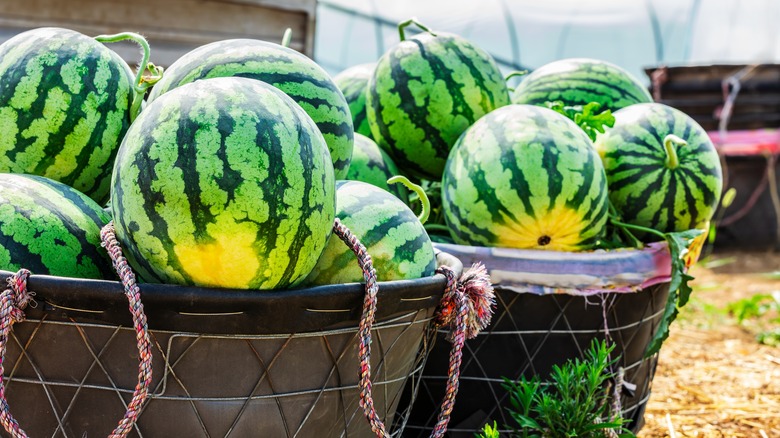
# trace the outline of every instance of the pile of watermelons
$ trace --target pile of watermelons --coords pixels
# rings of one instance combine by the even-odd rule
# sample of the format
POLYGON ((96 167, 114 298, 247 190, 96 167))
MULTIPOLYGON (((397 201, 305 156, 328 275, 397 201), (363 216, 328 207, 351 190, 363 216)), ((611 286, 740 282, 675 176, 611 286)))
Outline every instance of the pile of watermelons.
MULTIPOLYGON (((400 42, 373 64, 355 66, 334 77, 349 101, 357 134, 372 137, 359 143, 371 157, 371 169, 384 168, 407 175, 425 188, 433 205, 431 219, 425 226, 434 241, 469 245, 538 250, 587 251, 641 246, 650 242, 666 240, 673 260, 670 293, 663 324, 650 350, 656 350, 667 333, 668 325, 690 294, 686 269, 695 259, 722 193, 722 175, 719 157, 706 132, 689 116, 673 108, 654 102, 645 87, 629 73, 613 64, 591 59, 566 59, 549 63, 524 76, 516 88, 509 90, 506 78, 488 53, 457 35, 432 31, 411 19, 399 25, 400 42), (415 24, 423 32, 405 39, 406 27, 415 24)), ((411 205, 417 204, 417 195, 411 194, 411 205)))
POLYGON ((685 114, 653 101, 644 87, 627 72, 609 63, 584 59, 560 60, 529 73, 512 92, 490 54, 457 35, 433 32, 411 20, 399 26, 401 41, 374 64, 356 66, 332 78, 310 59, 282 44, 246 39, 220 41, 192 50, 163 71, 148 62, 148 45, 135 33, 91 38, 67 29, 46 28, 23 32, 0 46, 0 269, 13 271, 25 267, 38 274, 115 279, 99 238, 99 230, 111 219, 126 256, 142 281, 263 290, 363 280, 353 254, 331 231, 336 216, 367 246, 381 281, 431 276, 436 264, 431 239, 470 245, 574 251, 631 246, 666 238, 680 256, 695 235, 687 230, 706 228, 721 195, 721 170, 717 154, 703 129, 685 114), (147 50, 137 74, 105 44, 124 39, 137 40, 147 50), (425 190, 386 183, 393 175, 406 175, 425 190), (413 23, 423 31, 407 39, 404 32, 413 23), (423 227, 428 210, 434 213, 423 227))
POLYGON ((623 69, 609 63, 588 59, 569 59, 552 62, 527 75, 511 93, 494 60, 486 52, 456 35, 432 32, 423 27, 424 32, 406 40, 402 27, 400 42, 373 65, 359 65, 335 76, 350 103, 356 128, 375 139, 389 168, 396 168, 431 189, 430 199, 440 199, 440 216, 427 227, 435 239, 469 245, 573 251, 630 245, 660 239, 664 233, 706 228, 721 196, 722 180, 719 158, 705 131, 684 113, 654 102, 643 85, 623 69))
POLYGON ((181 57, 164 72, 149 62, 149 47, 141 36, 130 33, 92 38, 67 29, 43 28, 21 33, 0 46, 0 240, 0 269, 70 277, 117 279, 100 241, 100 229, 112 220, 125 254, 141 281, 216 287, 265 290, 329 283, 357 282, 363 278, 352 251, 331 233, 338 216, 369 249, 381 281, 433 275, 435 260, 432 244, 416 215, 400 199, 368 183, 344 181, 353 155, 353 123, 346 99, 328 74, 309 58, 283 45, 258 40, 238 39, 207 44, 181 57), (144 58, 137 74, 104 43, 133 39, 144 47, 144 58))

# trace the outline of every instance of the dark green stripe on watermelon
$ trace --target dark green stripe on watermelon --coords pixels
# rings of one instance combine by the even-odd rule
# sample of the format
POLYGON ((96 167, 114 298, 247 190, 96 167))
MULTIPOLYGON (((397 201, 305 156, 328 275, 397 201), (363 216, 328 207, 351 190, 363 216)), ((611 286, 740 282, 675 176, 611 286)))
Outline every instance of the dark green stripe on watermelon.
POLYGON ((629 73, 616 65, 603 61, 584 58, 573 58, 554 61, 539 68, 524 78, 512 94, 512 102, 516 104, 529 104, 543 106, 550 101, 562 101, 566 106, 585 105, 592 102, 600 102, 602 110, 609 109, 613 112, 633 104, 652 102, 652 98, 644 85, 629 73))
POLYGON ((355 65, 343 71, 333 78, 334 82, 342 92, 349 106, 353 122, 355 132, 371 138, 371 131, 368 122, 366 112, 366 92, 369 80, 376 65, 375 63, 355 65))
POLYGON ((368 85, 366 110, 373 137, 382 148, 386 150, 405 173, 435 180, 440 178, 450 150, 462 132, 478 119, 494 109, 509 103, 508 90, 497 65, 490 55, 462 38, 452 34, 440 33, 434 36, 428 32, 402 42, 390 50, 380 59, 368 85))
POLYGON ((707 133, 692 119, 680 111, 661 104, 640 104, 625 108, 615 113, 616 122, 614 127, 598 137, 595 143, 606 169, 611 200, 626 222, 666 232, 681 231, 693 228, 701 228, 711 219, 721 195, 722 183, 722 172, 719 157, 707 133), (689 144, 675 148, 680 165, 672 170, 666 166, 667 156, 663 140, 670 134, 676 135, 689 144))
POLYGON ((202 79, 222 77, 242 77, 256 79, 272 85, 285 93, 304 109, 317 125, 328 145, 337 178, 345 178, 351 159, 353 143, 353 127, 349 106, 342 93, 330 77, 321 67, 301 53, 274 43, 248 39, 234 39, 215 42, 202 46, 184 55, 165 70, 163 77, 153 88, 148 100, 153 101, 162 94, 182 85, 202 79))
POLYGON ((601 162, 587 135, 568 119, 548 109, 526 105, 511 105, 496 110, 480 119, 458 140, 447 163, 442 184, 442 197, 446 221, 456 242, 473 245, 565 250, 570 251, 594 247, 604 235, 608 209, 606 179, 601 162))
POLYGON ((9 174, 0 174, 0 269, 11 271, 25 268, 36 274, 52 275, 77 278, 106 279, 116 278, 105 250, 101 247, 100 230, 107 221, 107 216, 95 202, 81 193, 61 183, 40 176, 9 174))
POLYGON ((348 174, 347 179, 365 182, 388 191, 397 197, 405 203, 408 203, 408 190, 401 184, 388 184, 386 181, 394 176, 400 175, 398 168, 392 160, 374 141, 367 137, 356 133, 353 153, 353 157, 348 174))
POLYGON ((0 45, 0 133, 0 172, 25 173, 42 175, 69 185, 88 195, 99 203, 105 201, 109 191, 110 175, 116 150, 129 125, 129 108, 133 93, 132 88, 133 76, 127 64, 115 53, 93 39, 71 30, 55 28, 41 28, 22 33, 0 45))
POLYGON ((146 280, 207 286, 258 289, 284 288, 296 285, 311 271, 330 234, 334 219, 335 187, 332 165, 325 141, 310 117, 284 93, 262 82, 243 78, 216 78, 186 84, 158 98, 143 111, 132 125, 119 151, 113 177, 112 206, 118 234, 140 270, 153 274, 146 280))
MULTIPOLYGON (((372 185, 357 181, 338 181, 336 197, 337 208, 336 215, 342 222, 362 243, 371 257, 379 281, 387 281, 419 278, 433 275, 436 265, 432 244, 423 226, 413 212, 401 201, 387 192, 372 185)), ((357 264, 355 255, 338 237, 332 236, 325 250, 306 281, 310 285, 334 284, 364 281, 361 269, 357 264)))

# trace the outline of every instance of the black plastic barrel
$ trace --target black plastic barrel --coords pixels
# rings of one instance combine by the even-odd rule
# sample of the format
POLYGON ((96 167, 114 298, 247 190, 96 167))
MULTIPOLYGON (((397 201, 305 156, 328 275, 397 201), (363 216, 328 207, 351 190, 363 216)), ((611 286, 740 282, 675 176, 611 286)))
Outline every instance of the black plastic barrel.
POLYGON ((777 162, 777 154, 773 157, 757 154, 751 155, 725 156, 724 170, 728 187, 736 189, 736 195, 731 205, 724 209, 720 209, 716 215, 717 226, 714 245, 717 249, 745 250, 762 251, 780 249, 780 218, 778 214, 780 205, 776 205, 772 198, 773 191, 769 184, 775 184, 774 191, 780 192, 780 182, 775 175, 780 175, 780 166, 777 162))
MULTIPOLYGON (((130 436, 145 437, 361 437, 373 435, 358 403, 358 323, 363 308, 364 286, 358 283, 274 292, 238 291, 149 284, 140 285, 150 331, 153 353, 153 378, 149 398, 130 436)), ((34 437, 106 437, 121 418, 137 384, 138 354, 126 297, 119 282, 68 279, 33 275, 27 284, 39 305, 26 310, 27 321, 13 325, 4 364, 7 401, 23 429, 34 437)), ((371 366, 375 407, 386 425, 402 424, 409 407, 398 405, 401 393, 409 378, 420 373, 433 336, 432 317, 447 284, 442 274, 428 278, 380 283, 376 320, 372 334, 371 366)), ((438 253, 438 262, 461 272, 461 263, 449 254, 438 253)), ((3 281, 11 273, 0 272, 3 281)))
MULTIPOLYGON (((545 381, 554 365, 562 365, 572 358, 582 358, 594 339, 601 340, 608 334, 615 347, 612 354, 619 357, 616 367, 623 367, 625 385, 621 399, 623 417, 631 421, 629 426, 635 433, 642 428, 645 408, 650 396, 658 355, 644 358, 645 350, 658 328, 669 292, 669 282, 662 282, 634 292, 614 292, 582 296, 559 293, 539 295, 502 287, 500 279, 495 287, 497 305, 491 325, 474 339, 467 341, 463 351, 459 391, 448 429, 450 437, 472 437, 484 424, 496 421, 501 431, 508 432, 506 425, 517 426, 507 411, 510 406, 508 391, 502 387, 505 377, 515 381, 522 377, 538 376, 545 381)), ((428 437, 435 424, 437 400, 446 383, 449 346, 444 333, 439 333, 425 365, 418 388, 408 387, 400 404, 409 403, 416 389, 416 396, 404 433, 404 437, 428 437)), ((560 270, 561 276, 574 273, 565 271, 565 263, 550 260, 541 262, 560 270)), ((491 272, 491 261, 488 257, 481 259, 491 272)), ((472 261, 458 254, 464 264, 472 261)), ((631 264, 616 258, 613 263, 631 264)))

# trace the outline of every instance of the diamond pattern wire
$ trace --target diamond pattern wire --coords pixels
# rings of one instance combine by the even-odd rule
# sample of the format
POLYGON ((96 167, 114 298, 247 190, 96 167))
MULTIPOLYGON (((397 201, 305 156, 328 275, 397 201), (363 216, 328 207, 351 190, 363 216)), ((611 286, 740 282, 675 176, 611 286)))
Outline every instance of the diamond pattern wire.
MULTIPOLYGON (((363 437, 372 435, 358 402, 357 326, 326 332, 253 336, 229 336, 151 331, 154 354, 154 379, 150 391, 151 397, 129 437, 241 437, 257 435, 279 437, 363 437)), ((60 438, 107 435, 121 417, 132 396, 137 376, 137 353, 132 328, 43 318, 15 324, 5 360, 7 395, 12 412, 31 436, 60 438)), ((386 423, 395 425, 394 437, 401 435, 409 409, 402 407, 396 415, 401 393, 409 379, 415 389, 435 332, 431 327, 432 309, 423 309, 378 322, 373 332, 372 367, 374 397, 377 409, 386 423)))
MULTIPOLYGON (((583 355, 593 339, 603 339, 608 335, 615 344, 614 355, 621 355, 617 365, 625 369, 625 381, 636 386, 635 392, 624 389, 622 399, 623 415, 633 421, 632 428, 635 432, 642 428, 644 409, 649 396, 658 357, 643 358, 645 349, 658 327, 669 291, 666 283, 635 293, 610 293, 587 297, 558 294, 541 296, 496 288, 497 309, 491 326, 476 338, 465 343, 460 387, 449 430, 450 437, 473 437, 475 431, 487 422, 495 420, 503 432, 509 431, 502 426, 513 423, 506 410, 509 405, 507 392, 502 386, 504 376, 516 381, 521 376, 539 375, 543 379, 550 374, 552 366, 583 355)), ((439 333, 426 363, 404 436, 428 437, 435 424, 438 403, 444 391, 449 345, 444 338, 444 333, 439 333)), ((408 400, 415 389, 410 387, 404 393, 408 400)))

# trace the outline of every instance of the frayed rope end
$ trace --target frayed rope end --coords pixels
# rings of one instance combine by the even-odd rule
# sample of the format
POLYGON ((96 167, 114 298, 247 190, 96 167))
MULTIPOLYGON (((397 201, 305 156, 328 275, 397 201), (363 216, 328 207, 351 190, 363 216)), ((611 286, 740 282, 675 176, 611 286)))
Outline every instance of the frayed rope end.
POLYGON ((467 310, 465 333, 466 339, 471 339, 475 337, 490 324, 496 304, 495 299, 495 293, 485 266, 479 262, 466 269, 457 281, 455 287, 448 289, 443 299, 436 318, 437 325, 453 329, 455 324, 457 300, 456 294, 463 294, 466 299, 467 310))

